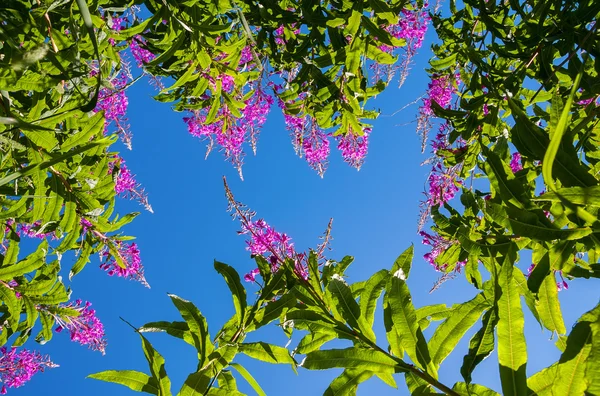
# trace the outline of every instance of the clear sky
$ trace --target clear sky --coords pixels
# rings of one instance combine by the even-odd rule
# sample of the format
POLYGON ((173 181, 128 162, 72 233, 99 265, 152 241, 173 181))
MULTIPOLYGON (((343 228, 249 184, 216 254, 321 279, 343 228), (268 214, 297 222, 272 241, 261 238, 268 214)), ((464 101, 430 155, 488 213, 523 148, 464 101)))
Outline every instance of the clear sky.
MULTIPOLYGON (((99 269, 97 256, 72 282, 73 297, 90 301, 105 325, 108 343, 106 357, 71 342, 66 334, 56 334, 51 342, 41 347, 32 341, 27 346, 49 355, 60 367, 35 376, 25 387, 8 390, 11 395, 59 394, 67 396, 130 395, 135 393, 124 387, 84 378, 89 374, 110 369, 132 369, 148 372, 138 336, 118 317, 123 317, 136 326, 159 320, 181 320, 166 293, 173 293, 194 302, 207 318, 212 337, 233 312, 231 298, 224 281, 212 268, 214 258, 234 266, 242 275, 254 267, 242 236, 236 235, 239 225, 230 219, 221 179, 225 174, 237 199, 245 203, 279 231, 291 235, 298 251, 317 246, 330 217, 334 218, 331 258, 340 259, 346 255, 355 256, 355 262, 347 272, 350 282, 363 280, 381 268, 390 268, 396 257, 411 244, 415 244, 415 260, 409 281, 415 306, 439 303, 449 304, 469 300, 477 292, 461 275, 430 295, 428 291, 439 276, 421 257, 427 250, 416 233, 419 209, 429 168, 420 165, 428 156, 420 153, 420 142, 413 122, 417 107, 413 105, 392 117, 388 116, 419 97, 427 89, 427 79, 423 70, 430 55, 428 47, 434 34, 431 30, 406 83, 399 91, 394 85, 371 104, 382 109, 382 116, 375 122, 366 163, 359 172, 344 164, 333 144, 330 166, 323 180, 295 155, 279 109, 274 106, 260 137, 257 156, 247 155, 244 168, 245 182, 240 180, 235 169, 216 151, 205 161, 205 144, 188 134, 181 114, 171 111, 169 105, 155 102, 150 97, 156 91, 143 80, 130 89, 129 117, 134 135, 132 152, 122 148, 128 166, 146 188, 155 214, 146 212, 134 202, 120 202, 121 211, 143 211, 125 230, 128 235, 136 235, 150 288, 119 278, 111 278, 99 269)), ((269 395, 320 395, 341 371, 313 372, 300 368, 297 377, 289 366, 276 366, 240 357, 238 361, 246 366, 269 395)), ((195 351, 192 347, 165 334, 150 334, 148 338, 166 359, 166 368, 172 380, 172 391, 176 394, 184 380, 196 367, 195 351)), ((584 312, 592 307, 599 295, 591 281, 571 281, 569 291, 560 293, 567 329, 584 312)), ((526 314, 527 340, 539 339, 529 344, 528 376, 558 359, 559 351, 551 346, 550 332, 542 332, 531 316, 526 314)), ((440 381, 451 385, 460 379, 459 369, 471 335, 479 328, 477 324, 441 366, 440 381)), ((496 357, 494 353, 475 370, 474 381, 500 391, 496 357)), ((402 375, 395 375, 400 388, 396 391, 374 378, 359 387, 359 395, 403 395, 408 393, 402 375)), ((288 341, 275 325, 251 336, 247 340, 259 339, 283 346, 288 341)), ((375 318, 379 345, 387 348, 380 307, 375 318)), ((237 378, 240 391, 254 394, 242 378, 237 378)), ((65 280, 73 258, 64 257, 65 280)), ((524 259, 519 267, 526 269, 531 262, 524 259)), ((293 336, 292 346, 300 340, 300 333, 293 336)), ((424 335, 431 337, 431 327, 424 335)))

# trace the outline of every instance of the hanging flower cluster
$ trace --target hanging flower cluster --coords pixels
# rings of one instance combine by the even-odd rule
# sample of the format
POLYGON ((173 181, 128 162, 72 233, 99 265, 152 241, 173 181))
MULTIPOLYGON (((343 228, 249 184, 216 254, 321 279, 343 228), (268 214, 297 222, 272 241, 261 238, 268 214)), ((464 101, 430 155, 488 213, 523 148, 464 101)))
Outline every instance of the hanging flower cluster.
POLYGON ((73 303, 59 305, 59 308, 65 308, 78 312, 79 316, 67 316, 61 317, 60 315, 52 314, 59 326, 54 330, 59 333, 66 329, 70 333, 70 337, 72 341, 80 343, 82 345, 86 345, 93 350, 99 351, 104 355, 107 342, 104 338, 104 326, 96 316, 95 310, 91 308, 92 303, 86 302, 84 305, 82 300, 78 299, 73 303))
POLYGON ((59 366, 50 361, 49 356, 44 356, 37 352, 24 349, 18 350, 14 348, 7 349, 5 346, 0 349, 0 381, 2 384, 0 394, 7 394, 7 388, 17 388, 23 386, 36 372, 42 372, 47 368, 54 368, 59 366))
POLYGON ((148 288, 150 287, 144 276, 144 269, 141 262, 140 253, 136 243, 129 244, 121 241, 114 242, 115 247, 113 253, 109 250, 102 253, 102 254, 106 259, 106 261, 100 265, 100 268, 107 271, 108 275, 121 277, 132 280, 138 281, 148 288), (120 266, 115 255, 118 255, 118 259, 123 263, 124 267, 120 266))

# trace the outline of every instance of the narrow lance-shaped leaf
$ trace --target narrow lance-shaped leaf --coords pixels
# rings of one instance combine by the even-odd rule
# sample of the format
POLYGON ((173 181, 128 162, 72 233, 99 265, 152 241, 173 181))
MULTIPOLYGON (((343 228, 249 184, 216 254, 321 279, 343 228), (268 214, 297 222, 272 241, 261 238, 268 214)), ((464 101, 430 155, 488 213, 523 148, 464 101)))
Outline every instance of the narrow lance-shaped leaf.
POLYGON ((254 343, 243 343, 239 345, 239 352, 261 361, 278 364, 291 364, 295 370, 296 362, 291 356, 287 349, 279 346, 273 345, 263 342, 256 342, 254 343))
POLYGON ((471 383, 471 375, 476 366, 493 352, 495 345, 495 340, 494 336, 495 328, 498 319, 495 307, 493 307, 484 314, 482 321, 482 326, 476 334, 471 338, 468 352, 463 359, 463 364, 460 371, 467 384, 471 383))
POLYGON ((460 340, 464 335, 477 321, 484 310, 490 307, 490 302, 486 300, 483 293, 478 293, 473 299, 461 304, 458 304, 452 308, 452 314, 438 326, 429 342, 429 348, 433 363, 439 367, 441 363, 454 349, 460 340))
POLYGON ((326 396, 336 396, 355 395, 359 384, 367 380, 373 376, 373 372, 360 370, 345 370, 337 377, 336 377, 325 391, 323 395, 326 396))
POLYGON ((328 284, 328 290, 330 293, 336 308, 343 318, 351 327, 360 331, 373 342, 375 339, 375 335, 371 328, 361 314, 360 307, 354 298, 350 289, 341 279, 337 279, 335 274, 328 284))
POLYGON ((333 368, 343 368, 350 369, 365 370, 377 372, 390 373, 407 372, 407 365, 395 359, 380 351, 357 348, 347 348, 345 349, 336 349, 317 351, 309 353, 301 364, 302 367, 312 370, 323 370, 333 368))
POLYGON ((132 390, 139 392, 143 392, 155 395, 159 395, 158 383, 157 383, 155 378, 148 376, 147 374, 131 370, 108 370, 105 371, 89 375, 88 378, 124 385, 132 390))
POLYGON ((594 367, 597 367, 597 363, 591 360, 589 355, 592 350, 592 337, 597 335, 598 326, 600 326, 600 304, 597 304, 594 309, 586 313, 580 318, 567 338, 566 347, 558 363, 557 372, 552 388, 555 395, 582 395, 587 390, 589 385, 592 384, 592 388, 597 387, 595 384, 598 380, 597 372, 594 372, 594 367), (592 372, 587 368, 591 361, 592 363, 592 372), (591 374, 591 378, 587 376, 591 374))
POLYGON ((377 302, 385 286, 389 273, 387 270, 380 270, 371 276, 364 285, 364 287, 360 293, 360 309, 361 313, 365 319, 367 325, 373 326, 375 311, 377 304, 377 302))
POLYGON ((435 377, 437 372, 436 368, 431 359, 428 347, 425 339, 419 326, 409 289, 405 281, 399 277, 400 274, 399 269, 388 282, 386 289, 387 299, 391 313, 391 317, 398 341, 400 345, 415 364, 435 377))
POLYGON ((238 371, 242 377, 246 380, 255 392, 256 392, 258 396, 266 396, 266 394, 251 374, 241 365, 237 363, 231 363, 230 366, 238 371))
POLYGON ((155 350, 151 344, 143 335, 139 334, 142 340, 142 345, 145 357, 148 362, 152 377, 156 382, 158 386, 158 396, 171 396, 170 385, 170 381, 164 368, 165 361, 163 357, 155 350))
POLYGON ((550 275, 545 278, 539 290, 537 304, 537 311, 539 312, 540 318, 544 326, 551 331, 557 333, 557 335, 562 335, 566 334, 566 330, 562 315, 558 294, 558 290, 554 275, 550 275))
POLYGON ((239 274, 229 265, 215 261, 214 264, 215 269, 224 277, 226 282, 232 293, 236 315, 239 325, 243 325, 245 312, 247 305, 246 296, 246 292, 240 280, 239 274))
POLYGON ((498 302, 498 355, 503 394, 507 396, 525 395, 527 393, 526 372, 527 352, 524 334, 524 316, 521 308, 520 297, 513 275, 513 264, 516 258, 513 249, 510 249, 501 267, 498 277, 498 282, 501 292, 498 302))
POLYGON ((207 356, 212 352, 213 348, 207 326, 206 320, 195 305, 189 301, 183 299, 173 294, 169 294, 169 296, 181 315, 188 325, 190 333, 194 339, 194 343, 198 353, 199 362, 200 366, 203 366, 207 356))

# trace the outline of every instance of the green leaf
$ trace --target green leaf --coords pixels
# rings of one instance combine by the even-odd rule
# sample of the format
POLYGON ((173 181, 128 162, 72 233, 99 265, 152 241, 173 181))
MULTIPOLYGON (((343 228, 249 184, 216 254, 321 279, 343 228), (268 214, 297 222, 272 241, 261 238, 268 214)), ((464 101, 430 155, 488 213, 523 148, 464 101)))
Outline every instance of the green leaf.
POLYGON ((468 330, 477 322, 483 311, 491 306, 482 293, 480 293, 471 300, 464 303, 453 306, 453 310, 446 320, 437 327, 429 342, 429 349, 433 363, 439 367, 441 363, 454 349, 460 340, 468 330))
POLYGON ((23 134, 34 144, 49 151, 51 151, 58 146, 58 141, 55 136, 53 132, 39 130, 33 131, 22 129, 23 134))
MULTIPOLYGON (((592 395, 596 395, 600 394, 600 315, 597 311, 596 320, 590 320, 589 324, 591 333, 591 347, 587 363, 585 374, 588 386, 586 392, 592 395)), ((591 314, 589 319, 592 319, 591 314)))
POLYGON ((537 310, 540 316, 540 319, 545 327, 558 335, 562 335, 566 334, 566 330, 562 315, 558 294, 558 290, 555 278, 553 274, 545 278, 539 290, 537 304, 537 310))
POLYGON ((239 345, 239 352, 247 355, 255 359, 269 363, 278 364, 291 364, 295 370, 296 363, 286 348, 281 347, 262 342, 256 342, 254 343, 243 343, 239 345))
POLYGON ((183 299, 173 294, 168 294, 175 306, 179 311, 181 315, 186 322, 189 328, 189 332, 194 340, 194 344, 198 352, 199 365, 204 365, 205 359, 214 349, 208 330, 208 326, 206 320, 195 305, 189 301, 183 299))
POLYGON ((232 294, 237 320, 239 325, 244 324, 244 317, 247 304, 246 297, 246 292, 240 280, 239 274, 230 266, 215 260, 214 265, 215 269, 223 276, 232 294))
POLYGON ((165 332, 170 335, 181 339, 192 346, 196 347, 197 338, 192 336, 189 330, 189 325, 185 322, 173 322, 159 321, 157 322, 151 322, 146 324, 140 328, 138 328, 138 331, 143 333, 146 332, 165 332))
POLYGON ((526 373, 527 351, 524 334, 524 318, 520 300, 520 295, 513 276, 514 251, 509 251, 502 265, 498 278, 498 284, 502 293, 498 301, 498 355, 503 394, 507 396, 515 395, 525 395, 527 392, 526 373))
POLYGON ((109 370, 89 375, 87 378, 90 378, 123 385, 137 392, 143 392, 155 395, 159 394, 158 384, 155 379, 147 375, 147 374, 131 370, 109 370))
POLYGON ((306 354, 319 349, 326 343, 337 338, 336 332, 332 331, 320 331, 316 332, 312 332, 303 337, 296 348, 294 353, 301 354, 306 354))
POLYGON ((455 52, 442 59, 440 59, 430 60, 429 63, 434 70, 440 71, 446 69, 455 65, 456 63, 457 53, 455 52))
MULTIPOLYGON (((556 375, 552 389, 553 394, 558 395, 582 395, 586 390, 589 383, 593 384, 593 388, 598 386, 593 383, 598 381, 597 372, 589 371, 588 365, 591 360, 589 356, 592 349, 592 337, 597 336, 598 326, 600 326, 600 304, 597 304, 594 308, 583 315, 578 321, 567 338, 566 348, 559 360, 556 375), (586 376, 592 374, 591 378, 586 376)), ((598 367, 597 362, 592 362, 592 370, 598 367)))
POLYGON ((458 382, 451 388, 462 395, 475 396, 499 396, 501 395, 492 390, 481 385, 475 384, 469 384, 458 382))
POLYGON ((157 396, 171 396, 170 385, 170 381, 168 377, 164 366, 165 362, 164 358, 156 351, 148 340, 140 333, 140 336, 142 340, 142 345, 145 357, 148 362, 151 374, 157 385, 158 391, 157 396))
POLYGON ((481 329, 471 338, 468 351, 463 360, 463 364, 460 371, 467 384, 471 382, 472 378, 471 375, 476 366, 491 354, 495 347, 494 331, 498 320, 497 314, 495 308, 491 308, 483 316, 481 329))
POLYGON ((69 136, 61 146, 61 151, 66 152, 71 149, 77 146, 83 145, 89 142, 90 138, 95 135, 101 134, 103 132, 105 123, 104 112, 99 112, 84 121, 85 125, 81 131, 69 136))
POLYGON ((402 279, 407 280, 409 276, 412 263, 414 255, 414 245, 412 245, 402 253, 395 261, 390 272, 395 276, 397 276, 402 279), (402 271, 397 275, 396 274, 400 270, 402 271))
MULTIPOLYGON (((550 123, 550 132, 551 140, 542 162, 542 173, 544 180, 550 191, 555 191, 556 189, 552 174, 553 168, 553 164, 565 133, 567 129, 572 105, 574 97, 579 87, 583 74, 583 68, 579 71, 572 86, 571 91, 566 103, 562 109, 560 117, 557 124, 550 123)), ((552 105, 554 107, 561 102, 558 91, 556 91, 553 98, 552 105)))
POLYGON ((380 351, 370 350, 355 347, 353 348, 324 350, 320 351, 315 351, 308 354, 305 359, 300 365, 305 368, 311 370, 323 370, 333 368, 340 368, 362 370, 385 373, 392 373, 407 372, 406 364, 401 362, 380 351))
POLYGON ((335 378, 324 393, 324 396, 330 396, 355 395, 358 385, 372 377, 373 373, 369 371, 355 370, 344 370, 341 375, 335 378))
POLYGON ((556 363, 546 368, 545 368, 527 379, 527 384, 530 391, 527 395, 546 396, 553 396, 552 388, 557 371, 558 367, 558 363, 556 363))
POLYGON ((342 280, 333 277, 329 282, 328 287, 328 291, 330 292, 336 308, 340 313, 344 320, 354 329, 359 330, 372 341, 375 341, 375 335, 370 326, 366 323, 365 318, 361 316, 360 307, 354 298, 350 289, 342 280))
POLYGON ((244 367, 237 363, 231 363, 230 366, 237 370, 240 374, 249 384, 258 395, 259 396, 266 396, 266 394, 262 389, 257 382, 252 376, 244 367))
POLYGON ((386 284, 387 279, 390 273, 386 270, 380 270, 371 276, 364 285, 364 287, 360 293, 360 311, 365 319, 367 326, 373 326, 376 307, 377 307, 377 302, 386 284))
POLYGON ((188 376, 185 381, 178 395, 179 396, 201 396, 206 394, 209 386, 211 382, 211 375, 214 373, 207 373, 203 369, 202 371, 193 373, 188 376))
POLYGON ((398 276, 404 273, 397 271, 395 275, 389 280, 386 289, 386 295, 391 315, 392 322, 400 345, 415 364, 435 377, 437 372, 436 368, 432 361, 426 341, 419 326, 409 289, 405 281, 398 276))
POLYGON ((36 270, 45 264, 45 257, 48 250, 48 244, 47 240, 43 240, 38 246, 37 250, 26 258, 12 265, 0 267, 0 280, 7 281, 11 281, 16 277, 24 275, 36 270))

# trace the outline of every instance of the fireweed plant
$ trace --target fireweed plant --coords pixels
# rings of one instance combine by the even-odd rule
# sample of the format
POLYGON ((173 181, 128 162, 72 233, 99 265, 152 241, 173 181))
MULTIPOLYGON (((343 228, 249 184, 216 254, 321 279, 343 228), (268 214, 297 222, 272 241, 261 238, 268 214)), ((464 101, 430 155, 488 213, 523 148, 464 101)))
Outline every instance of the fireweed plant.
MULTIPOLYGON (((503 395, 599 395, 600 305, 594 300, 572 328, 567 330, 560 309, 559 291, 567 288, 569 279, 595 279, 600 277, 598 230, 598 85, 597 48, 600 38, 597 27, 598 2, 470 2, 450 3, 452 17, 430 16, 441 40, 431 61, 429 89, 418 112, 417 127, 432 154, 419 231, 431 250, 424 258, 442 275, 439 283, 463 273, 474 288, 473 299, 450 307, 443 304, 415 308, 407 285, 413 249, 403 252, 390 271, 381 270, 365 281, 349 285, 342 275, 351 259, 320 261, 317 253, 309 253, 307 262, 297 253, 288 237, 244 209, 236 213, 259 267, 243 277, 261 288, 256 304, 249 309, 239 276, 225 276, 234 296, 237 313, 211 341, 206 327, 199 326, 182 312, 185 322, 148 324, 137 331, 164 331, 184 339, 205 339, 211 353, 185 381, 181 393, 236 394, 230 374, 236 371, 251 383, 258 395, 264 393, 235 360, 237 351, 270 363, 287 363, 307 369, 343 368, 344 372, 325 390, 325 394, 355 394, 358 384, 374 376, 395 387, 394 373, 404 373, 410 394, 494 395, 498 392, 472 382, 478 364, 496 349, 503 395), (561 358, 538 373, 527 372, 527 346, 524 333, 524 309, 529 310, 542 328, 552 333, 561 358), (302 332, 298 345, 289 349, 263 343, 245 345, 240 335, 258 329, 253 314, 275 320, 287 334, 302 332), (465 382, 444 385, 437 380, 441 364, 470 328, 477 326, 459 371, 465 382), (377 301, 382 293, 387 346, 376 339, 372 329, 377 301), (326 343, 333 340, 345 340, 352 346, 342 349, 328 349, 326 343), (533 263, 518 263, 523 250, 530 251, 533 263), (285 278, 280 294, 272 295, 277 277, 285 278), (422 332, 436 321, 440 322, 427 340, 422 332), (434 223, 430 231, 423 230, 430 218, 434 223), (439 127, 431 118, 435 115, 443 120, 439 127), (427 137, 432 128, 438 128, 434 138, 427 137), (223 340, 221 334, 234 335, 223 340)), ((311 137, 322 143, 323 135, 302 117, 289 118, 288 126, 300 148, 305 140, 296 131, 307 126, 311 137)), ((159 394, 170 394, 169 383, 157 374, 156 363, 149 358, 151 374, 134 374, 157 386, 159 394)), ((92 377, 140 388, 139 382, 128 381, 129 372, 103 372, 92 377)), ((320 171, 320 161, 328 145, 307 144, 311 166, 320 171)), ((280 107, 288 105, 283 98, 280 107)))
MULTIPOLYGON (((365 102, 384 90, 391 78, 370 77, 371 67, 391 67, 401 57, 406 63, 421 43, 428 21, 424 4, 377 0, 346 3, 327 1, 311 4, 287 0, 266 6, 242 1, 202 1, 180 2, 108 0, 54 2, 47 0, 15 0, 0 3, 0 223, 0 291, 2 295, 0 345, 23 346, 36 327, 35 340, 44 344, 56 333, 69 334, 72 340, 103 353, 107 345, 102 325, 90 303, 71 299, 72 291, 61 275, 64 261, 70 263, 69 280, 98 255, 100 269, 109 275, 134 280, 147 286, 139 248, 122 230, 139 213, 118 214, 117 198, 136 200, 151 213, 150 200, 126 160, 115 148, 118 140, 129 150, 135 145, 127 117, 128 88, 142 78, 155 86, 157 101, 172 103, 182 116, 191 134, 220 149, 241 174, 247 144, 256 152, 260 130, 274 102, 280 104, 299 154, 322 175, 326 169, 331 143, 337 144, 345 161, 359 169, 365 159, 371 127, 367 122, 378 115, 365 102)), ((54 364, 34 351, 6 349, 2 372, 3 389, 22 385, 35 373, 54 364)), ((254 223, 242 231, 281 239, 282 247, 286 237, 254 223)))
MULTIPOLYGON (((244 286, 232 266, 214 263, 232 291, 236 313, 212 339, 204 318, 191 302, 171 296, 184 321, 150 323, 136 331, 165 331, 196 347, 199 364, 183 385, 181 394, 238 394, 235 374, 247 380, 258 394, 265 394, 244 367, 233 360, 239 352, 259 360, 312 369, 344 368, 344 372, 326 389, 326 394, 355 394, 358 384, 374 376, 395 387, 394 373, 404 373, 411 394, 497 394, 471 382, 474 368, 497 347, 503 394, 599 394, 600 306, 592 307, 568 333, 560 312, 558 290, 571 278, 598 278, 598 134, 597 1, 450 2, 452 17, 429 14, 425 3, 389 0, 300 2, 107 0, 55 2, 43 0, 14 0, 0 4, 0 189, 2 230, 0 274, 1 345, 12 343, 0 356, 1 392, 23 385, 34 373, 57 366, 40 353, 23 348, 37 322, 36 342, 48 342, 55 332, 69 334, 72 340, 104 354, 106 344, 103 327, 90 303, 71 299, 71 291, 59 275, 63 260, 74 261, 68 279, 80 272, 95 254, 101 256, 99 267, 108 274, 146 283, 138 247, 121 229, 138 214, 117 215, 116 198, 134 199, 151 212, 147 195, 113 145, 120 139, 131 150, 132 134, 127 121, 127 88, 143 74, 157 89, 156 100, 171 103, 182 115, 189 132, 219 149, 241 173, 247 143, 255 152, 261 127, 275 102, 282 109, 295 151, 323 176, 334 143, 347 163, 359 169, 364 161, 373 127, 367 123, 378 114, 367 106, 368 99, 381 93, 397 74, 401 85, 431 21, 441 41, 434 48, 429 89, 417 116, 417 128, 432 154, 419 231, 432 250, 425 258, 445 279, 463 272, 476 290, 473 300, 450 307, 439 305, 414 308, 407 285, 413 249, 405 251, 389 270, 381 270, 366 281, 348 285, 342 275, 352 259, 327 260, 323 248, 299 254, 286 234, 281 233, 227 196, 258 267, 243 278, 261 289, 254 304, 249 307, 244 286), (556 334, 561 360, 528 378, 521 297, 542 327, 556 334), (480 322, 481 329, 472 337, 460 371, 465 381, 451 385, 438 382, 439 366, 471 327, 480 322), (276 320, 287 334, 305 332, 294 351, 262 342, 244 343, 246 334, 276 320), (372 331, 377 301, 382 293, 387 346, 372 331), (521 249, 533 251, 530 274, 516 266, 521 249), (347 349, 321 349, 334 338, 348 341, 347 349), (434 139, 429 140, 434 115, 444 120, 434 139), (433 321, 441 321, 428 341, 422 333, 433 321), (431 231, 422 231, 430 217, 434 223, 431 231), (453 208, 455 196, 460 196, 461 209, 453 208)), ((170 382, 164 371, 164 360, 142 335, 144 351, 150 365, 150 375, 132 371, 108 371, 92 376, 157 395, 170 395, 170 382)))

